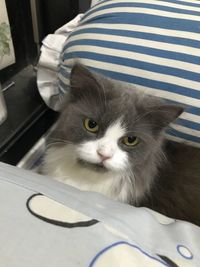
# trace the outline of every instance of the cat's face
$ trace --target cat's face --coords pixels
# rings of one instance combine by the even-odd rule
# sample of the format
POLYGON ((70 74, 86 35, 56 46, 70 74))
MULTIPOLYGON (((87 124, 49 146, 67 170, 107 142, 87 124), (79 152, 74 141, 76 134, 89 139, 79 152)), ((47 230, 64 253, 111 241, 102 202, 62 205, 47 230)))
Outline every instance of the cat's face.
MULTIPOLYGON (((123 121, 120 117, 118 120, 114 121, 104 129, 100 129, 101 125, 100 120, 96 119, 97 120, 86 118, 88 119, 83 119, 83 131, 87 131, 91 134, 88 135, 95 135, 89 138, 86 137, 80 144, 77 148, 77 155, 82 163, 89 163, 93 165, 98 169, 114 171, 125 171, 129 164, 129 158, 128 154, 124 148, 122 147, 125 146, 124 142, 128 143, 128 137, 126 141, 125 137, 127 133, 125 126, 123 125, 123 121), (95 122, 99 120, 99 123, 95 122)), ((138 142, 136 138, 132 137, 132 144, 138 142)))
POLYGON ((66 147, 70 145, 77 164, 82 167, 104 172, 108 171, 117 172, 136 172, 139 170, 144 171, 148 161, 159 160, 160 152, 163 138, 162 133, 163 129, 182 112, 181 108, 173 106, 165 105, 159 100, 136 93, 133 88, 121 88, 122 84, 107 79, 100 75, 93 74, 81 66, 78 65, 73 68, 71 76, 71 91, 69 96, 63 106, 63 110, 60 117, 57 128, 52 135, 52 140, 62 140, 66 141, 66 147))

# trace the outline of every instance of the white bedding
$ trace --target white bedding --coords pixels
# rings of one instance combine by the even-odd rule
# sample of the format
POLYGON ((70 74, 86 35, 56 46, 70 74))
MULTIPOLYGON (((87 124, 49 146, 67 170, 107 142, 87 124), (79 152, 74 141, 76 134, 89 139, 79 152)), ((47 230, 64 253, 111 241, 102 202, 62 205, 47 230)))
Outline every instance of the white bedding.
POLYGON ((200 228, 187 222, 176 221, 144 208, 136 208, 116 202, 96 193, 84 192, 62 184, 54 180, 14 167, 0 163, 0 242, 1 246, 0 253, 0 267, 7 267, 89 267, 153 267, 160 267, 164 266, 173 267, 200 267, 200 228))

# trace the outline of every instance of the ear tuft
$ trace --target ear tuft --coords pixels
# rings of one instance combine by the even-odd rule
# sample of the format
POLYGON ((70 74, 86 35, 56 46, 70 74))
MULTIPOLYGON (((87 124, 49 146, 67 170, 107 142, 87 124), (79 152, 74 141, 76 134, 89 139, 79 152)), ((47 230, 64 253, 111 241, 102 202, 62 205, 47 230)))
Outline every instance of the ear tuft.
POLYGON ((164 105, 159 108, 159 111, 163 113, 163 118, 165 122, 167 125, 172 122, 176 119, 183 113, 184 109, 183 107, 174 105, 164 105))
POLYGON ((80 64, 75 64, 72 69, 71 72, 70 79, 70 83, 73 88, 73 84, 75 83, 75 84, 79 81, 81 81, 81 79, 85 79, 89 77, 90 75, 91 77, 91 73, 87 68, 80 64))
POLYGON ((150 113, 150 118, 154 127, 155 132, 159 132, 169 125, 171 123, 174 121, 183 113, 184 109, 183 107, 174 105, 161 105, 153 108, 150 113))
POLYGON ((70 80, 71 94, 75 99, 79 99, 82 97, 88 97, 94 95, 95 95, 95 90, 99 90, 100 86, 98 82, 92 72, 82 65, 80 64, 76 64, 72 69, 70 77, 70 80))

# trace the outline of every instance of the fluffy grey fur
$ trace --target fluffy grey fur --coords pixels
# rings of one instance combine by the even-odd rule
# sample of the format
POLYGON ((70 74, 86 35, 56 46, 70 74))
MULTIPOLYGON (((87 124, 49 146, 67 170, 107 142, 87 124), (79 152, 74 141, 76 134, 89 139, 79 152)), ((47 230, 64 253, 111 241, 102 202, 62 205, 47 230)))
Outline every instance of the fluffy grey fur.
MULTIPOLYGON (((76 176, 76 174, 58 172, 61 168, 62 162, 69 161, 63 157, 73 157, 73 149, 84 142, 92 140, 97 140, 103 137, 107 129, 114 122, 121 118, 123 127, 126 131, 126 136, 132 135, 138 137, 141 143, 134 147, 128 147, 118 140, 118 145, 121 151, 128 155, 128 162, 127 167, 123 172, 113 171, 88 162, 82 162, 77 156, 72 163, 70 168, 79 168, 83 177, 80 184, 75 185, 81 189, 93 190, 124 202, 136 205, 148 194, 155 178, 165 159, 163 151, 163 145, 164 141, 163 134, 164 129, 182 113, 183 108, 171 105, 167 105, 157 98, 138 92, 135 88, 124 83, 116 82, 101 75, 92 72, 80 65, 75 65, 71 73, 71 86, 70 93, 66 96, 60 116, 56 127, 49 138, 47 147, 48 147, 42 170, 42 173, 50 175, 57 179, 70 184, 68 179, 64 179, 70 174, 76 176), (99 130, 97 134, 93 134, 85 130, 83 126, 83 122, 84 118, 91 118, 100 124, 99 130), (102 177, 103 189, 98 190, 99 177, 102 177), (108 173, 112 173, 113 182, 107 186, 107 181, 110 179, 108 173), (86 173, 87 169, 91 171, 93 177, 87 177, 86 173), (84 188, 84 184, 90 183, 94 184, 89 187, 84 188), (96 173, 101 175, 96 178, 96 173), (66 156, 63 152, 65 148, 66 156)), ((70 177, 71 181, 77 177, 70 177)))

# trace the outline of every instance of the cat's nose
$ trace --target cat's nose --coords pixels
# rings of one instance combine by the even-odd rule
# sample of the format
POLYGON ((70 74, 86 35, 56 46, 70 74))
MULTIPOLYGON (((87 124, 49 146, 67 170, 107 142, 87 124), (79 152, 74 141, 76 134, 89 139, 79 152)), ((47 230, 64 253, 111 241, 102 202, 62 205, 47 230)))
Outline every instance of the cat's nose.
POLYGON ((113 156, 111 155, 109 155, 104 153, 100 151, 97 151, 97 153, 100 157, 102 161, 104 161, 109 159, 113 156))

